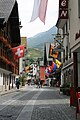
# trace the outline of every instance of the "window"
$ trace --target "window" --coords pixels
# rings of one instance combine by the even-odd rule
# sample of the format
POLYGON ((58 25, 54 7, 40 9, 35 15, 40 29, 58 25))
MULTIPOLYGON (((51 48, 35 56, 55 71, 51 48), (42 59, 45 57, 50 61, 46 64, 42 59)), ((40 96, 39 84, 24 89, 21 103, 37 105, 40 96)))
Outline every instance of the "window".
POLYGON ((2 72, 1 74, 1 78, 3 76, 2 72))
POLYGON ((65 51, 64 49, 63 56, 63 62, 65 62, 65 51))
POLYGON ((69 58, 71 58, 71 50, 69 50, 69 58))
POLYGON ((68 60, 68 46, 66 46, 66 60, 68 60))
POLYGON ((63 39, 65 36, 65 25, 63 28, 63 39))
POLYGON ((8 79, 9 81, 8 76, 7 74, 6 78, 7 76, 7 86, 8 84, 8 79))
POLYGON ((3 85, 5 85, 5 74, 3 74, 3 85))
POLYGON ((80 0, 78 0, 78 16, 80 19, 80 0))
POLYGON ((66 34, 68 31, 68 26, 67 21, 65 27, 66 25, 66 34))

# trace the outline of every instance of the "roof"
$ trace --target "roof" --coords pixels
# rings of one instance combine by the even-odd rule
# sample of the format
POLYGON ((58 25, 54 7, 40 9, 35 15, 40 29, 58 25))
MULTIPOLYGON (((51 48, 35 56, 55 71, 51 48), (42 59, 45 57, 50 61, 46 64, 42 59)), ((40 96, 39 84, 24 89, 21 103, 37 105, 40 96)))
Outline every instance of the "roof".
POLYGON ((8 19, 14 6, 16 0, 0 0, 0 18, 5 18, 5 21, 3 22, 7 22, 8 19))

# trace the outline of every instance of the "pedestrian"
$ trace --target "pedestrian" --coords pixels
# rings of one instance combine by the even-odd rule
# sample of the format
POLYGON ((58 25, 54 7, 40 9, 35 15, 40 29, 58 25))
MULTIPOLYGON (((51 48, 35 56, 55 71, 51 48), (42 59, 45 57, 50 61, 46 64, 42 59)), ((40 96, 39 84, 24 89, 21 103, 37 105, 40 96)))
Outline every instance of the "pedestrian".
POLYGON ((40 88, 41 87, 40 80, 38 83, 38 87, 40 88))
POLYGON ((41 87, 42 89, 43 81, 43 80, 40 80, 41 87))
POLYGON ((39 88, 41 87, 40 81, 39 77, 36 81, 38 89, 39 88))
POLYGON ((16 79, 16 86, 18 90, 20 85, 20 80, 18 79, 16 79))
POLYGON ((50 87, 52 87, 52 79, 50 82, 50 87))

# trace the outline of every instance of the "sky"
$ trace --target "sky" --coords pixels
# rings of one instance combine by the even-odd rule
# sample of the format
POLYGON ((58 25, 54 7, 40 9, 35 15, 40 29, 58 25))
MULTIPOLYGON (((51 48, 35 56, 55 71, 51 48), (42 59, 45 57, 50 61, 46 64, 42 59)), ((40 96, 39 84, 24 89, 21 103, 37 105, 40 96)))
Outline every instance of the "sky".
POLYGON ((59 6, 58 4, 59 0, 48 0, 47 11, 46 10, 46 15, 45 26, 44 24, 38 17, 35 21, 31 22, 30 22, 32 14, 33 8, 34 0, 17 0, 18 4, 19 20, 20 18, 21 24, 23 27, 20 29, 21 37, 28 37, 26 38, 32 37, 37 34, 41 32, 44 32, 48 30, 54 26, 56 25, 58 17, 58 12, 59 6))

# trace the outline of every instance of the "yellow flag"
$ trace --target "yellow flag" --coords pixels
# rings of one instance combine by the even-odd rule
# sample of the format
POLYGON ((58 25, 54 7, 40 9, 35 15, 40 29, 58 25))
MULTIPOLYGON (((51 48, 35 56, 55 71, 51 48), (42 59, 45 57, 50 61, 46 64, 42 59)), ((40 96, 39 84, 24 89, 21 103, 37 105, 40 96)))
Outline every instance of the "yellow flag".
POLYGON ((25 67, 26 74, 27 73, 31 72, 30 71, 30 66, 29 66, 25 67))
POLYGON ((55 59, 56 64, 59 69, 62 64, 59 60, 55 59))

